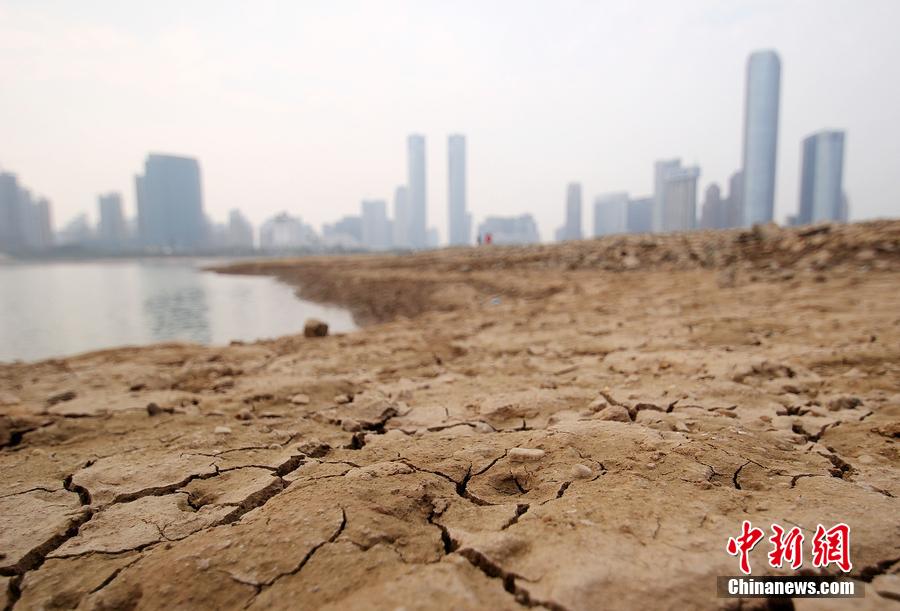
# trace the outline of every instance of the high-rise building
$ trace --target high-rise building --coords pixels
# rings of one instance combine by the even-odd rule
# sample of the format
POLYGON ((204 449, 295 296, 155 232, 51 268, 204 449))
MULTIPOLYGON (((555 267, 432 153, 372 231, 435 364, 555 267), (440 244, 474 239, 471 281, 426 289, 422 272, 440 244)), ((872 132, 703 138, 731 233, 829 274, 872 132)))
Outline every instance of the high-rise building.
POLYGON ((0 172, 0 252, 15 252, 21 250, 24 246, 24 220, 22 212, 20 189, 17 176, 11 173, 0 172))
POLYGON ((697 183, 700 173, 699 168, 695 167, 673 169, 665 175, 663 189, 664 193, 663 232, 693 230, 696 226, 696 198, 697 183))
POLYGON ((254 237, 253 226, 247 218, 237 209, 232 209, 229 214, 229 220, 226 233, 227 237, 226 242, 228 247, 233 249, 250 250, 254 249, 254 237))
POLYGON ((681 164, 680 159, 670 159, 655 162, 654 169, 654 184, 652 218, 651 229, 655 232, 659 232, 664 230, 663 213, 665 206, 664 198, 665 194, 664 184, 665 178, 669 172, 680 168, 681 164))
POLYGON ((408 157, 408 176, 407 180, 409 211, 409 246, 413 248, 425 248, 427 244, 427 210, 426 187, 426 163, 425 140, 424 136, 415 134, 409 136, 407 141, 408 157))
POLYGON ((40 198, 35 202, 34 211, 36 230, 36 236, 38 248, 43 249, 48 249, 52 247, 54 242, 54 238, 51 205, 48 199, 44 198, 40 198))
POLYGON ((395 190, 393 205, 394 215, 392 227, 393 238, 392 240, 394 247, 403 249, 410 248, 410 215, 408 193, 407 187, 403 186, 398 186, 395 190))
POLYGON ((726 200, 726 212, 725 216, 726 224, 726 228, 743 226, 743 171, 737 171, 731 175, 729 182, 729 193, 726 200))
POLYGON ((631 233, 646 233, 652 231, 652 218, 654 202, 653 197, 642 197, 644 198, 630 199, 628 203, 627 222, 627 230, 631 233))
POLYGON ((127 231, 122 206, 122 199, 119 193, 112 192, 98 196, 98 219, 97 238, 104 246, 121 247, 127 240, 127 231))
POLYGON ((821 131, 805 138, 802 145, 802 161, 798 224, 806 224, 824 221, 841 221, 846 215, 843 188, 843 163, 845 134, 841 131, 821 131))
POLYGON ((0 252, 14 253, 25 251, 40 251, 51 247, 53 243, 50 203, 44 198, 33 199, 30 191, 21 186, 16 175, 0 171, 0 252))
POLYGON ((465 136, 456 134, 448 136, 448 242, 451 246, 466 245, 471 244, 471 217, 467 210, 467 202, 466 193, 467 189, 466 170, 466 143, 465 136))
POLYGON ((196 159, 169 155, 149 154, 146 160, 144 174, 136 177, 139 237, 142 247, 183 251, 195 250, 204 246, 206 231, 199 165, 196 159))
POLYGON ((530 213, 516 217, 498 217, 494 216, 486 218, 479 226, 478 232, 481 239, 486 241, 489 235, 492 244, 529 244, 538 243, 540 239, 536 223, 530 213))
POLYGON ((387 209, 386 202, 382 200, 363 200, 361 206, 362 232, 362 245, 368 250, 385 250, 391 248, 391 226, 387 216, 387 209))
POLYGON ((699 167, 682 168, 680 159, 656 161, 654 169, 653 231, 681 231, 693 229, 696 225, 696 182, 699 175, 699 167))
POLYGON ((722 198, 720 188, 717 183, 712 183, 707 188, 705 192, 704 202, 702 207, 700 227, 704 229, 721 229, 728 226, 727 221, 728 210, 727 209, 727 200, 722 198))
POLYGON ((573 182, 567 185, 566 196, 565 221, 564 225, 560 227, 556 234, 557 241, 578 240, 583 239, 582 220, 582 188, 580 183, 573 182))
POLYGON ((627 232, 628 210, 628 194, 624 192, 616 192, 597 196, 594 201, 594 236, 601 236, 619 234, 627 232))
POLYGON ((774 217, 774 203, 779 112, 780 82, 781 66, 779 56, 772 50, 753 52, 747 62, 743 154, 743 226, 771 222, 774 217))

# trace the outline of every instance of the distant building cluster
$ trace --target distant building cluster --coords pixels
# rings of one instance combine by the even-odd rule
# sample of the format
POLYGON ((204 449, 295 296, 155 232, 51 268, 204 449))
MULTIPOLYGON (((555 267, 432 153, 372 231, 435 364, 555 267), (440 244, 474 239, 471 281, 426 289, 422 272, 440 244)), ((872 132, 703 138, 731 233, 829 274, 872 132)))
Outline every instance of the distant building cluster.
POLYGON ((15 174, 0 171, 0 253, 17 253, 40 252, 50 249, 54 244, 54 237, 50 202, 45 198, 33 195, 31 191, 22 185, 15 174))
MULTIPOLYGON (((135 177, 136 217, 126 216, 121 193, 112 192, 97 196, 97 224, 92 224, 85 213, 77 216, 54 233, 50 202, 21 185, 16 175, 0 171, 0 253, 17 254, 41 253, 56 248, 118 253, 200 254, 207 252, 235 253, 340 250, 384 251, 433 248, 439 245, 438 231, 428 225, 427 204, 426 138, 414 133, 406 139, 406 181, 394 189, 393 198, 368 198, 361 201, 358 215, 345 217, 322 227, 321 234, 299 217, 283 212, 265 221, 257 232, 240 210, 232 210, 226 223, 212 222, 205 213, 200 164, 195 158, 157 154, 147 155, 142 172, 135 177)), ((749 226, 774 221, 781 76, 781 61, 773 50, 751 53, 746 66, 742 167, 731 175, 726 193, 715 183, 707 185, 698 209, 699 166, 684 166, 679 158, 663 159, 654 163, 652 194, 633 197, 623 191, 613 191, 593 196, 593 237, 624 233, 671 232, 749 226)), ((789 225, 848 220, 849 206, 843 183, 845 132, 825 129, 802 140, 801 183, 797 213, 788 218, 789 225)), ((478 244, 527 244, 541 242, 537 224, 530 214, 509 217, 487 216, 478 226, 475 237, 467 196, 467 145, 465 135, 451 133, 447 140, 447 242, 451 247, 478 244)), ((584 238, 582 184, 573 181, 565 189, 564 224, 554 233, 558 242, 584 238)))
MULTIPOLYGON (((726 195, 715 182, 706 187, 699 211, 697 187, 701 169, 695 166, 683 167, 680 159, 661 160, 654 163, 653 195, 632 198, 625 192, 612 192, 595 197, 593 235, 600 236, 623 233, 665 232, 746 227, 774 220, 781 67, 780 59, 773 50, 752 53, 747 62, 742 168, 731 175, 726 195)), ((826 221, 848 221, 849 207, 843 188, 844 131, 821 131, 803 140, 801 190, 797 214, 788 218, 788 224, 805 224, 826 221)), ((577 239, 581 229, 581 185, 573 182, 567 189, 565 213, 566 224, 555 233, 557 240, 577 239)))
POLYGON ((479 235, 485 240, 493 244, 504 245, 540 243, 540 239, 537 226, 530 213, 516 217, 503 217, 491 216, 486 218, 479 226, 479 235))

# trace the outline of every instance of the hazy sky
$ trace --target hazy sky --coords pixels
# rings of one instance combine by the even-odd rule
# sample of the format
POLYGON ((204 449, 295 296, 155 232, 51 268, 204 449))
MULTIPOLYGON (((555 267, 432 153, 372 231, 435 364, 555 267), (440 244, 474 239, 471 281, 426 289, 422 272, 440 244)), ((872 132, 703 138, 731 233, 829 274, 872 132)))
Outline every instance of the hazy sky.
POLYGON ((315 225, 357 212, 362 198, 389 198, 406 177, 405 137, 414 131, 427 136, 429 219, 446 236, 446 140, 449 132, 468 136, 469 205, 477 222, 489 214, 534 213, 546 240, 562 222, 566 183, 576 179, 584 184, 586 229, 592 224, 591 202, 596 194, 623 189, 636 196, 651 193, 653 160, 675 156, 701 167, 700 187, 723 181, 740 165, 745 61, 752 49, 776 48, 782 58, 782 90, 776 202, 778 220, 797 209, 800 138, 825 127, 847 129, 845 180, 853 219, 900 215, 900 0, 650 1, 402 1, 242 2, 174 0, 134 1, 0 0, 0 167, 18 173, 23 184, 53 200, 57 226, 82 210, 96 215, 96 194, 112 189, 123 192, 128 213, 134 214, 134 176, 148 151, 195 155, 201 162, 206 211, 218 221, 238 206, 256 223, 284 209, 315 225))

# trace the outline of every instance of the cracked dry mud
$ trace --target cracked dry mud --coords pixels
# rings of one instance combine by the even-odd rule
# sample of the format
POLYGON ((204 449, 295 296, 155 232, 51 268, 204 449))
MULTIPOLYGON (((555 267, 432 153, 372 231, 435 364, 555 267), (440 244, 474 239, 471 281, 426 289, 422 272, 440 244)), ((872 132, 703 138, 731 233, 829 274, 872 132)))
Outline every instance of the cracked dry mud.
MULTIPOLYGON (((737 560, 725 553, 726 538, 738 534, 740 523, 799 525, 810 538, 817 524, 851 524, 853 577, 867 584, 864 600, 788 600, 795 608, 887 608, 900 598, 900 481, 897 444, 900 424, 900 223, 612 238, 546 247, 452 250, 403 256, 322 258, 238 265, 231 272, 272 274, 297 285, 305 297, 347 305, 367 327, 351 334, 318 338, 294 337, 218 348, 176 344, 110 350, 59 360, 0 366, 0 609, 219 609, 320 608, 437 609, 752 608, 768 602, 716 599, 715 576, 737 573, 737 560)), ((762 544, 750 555, 755 574, 769 573, 762 544)))

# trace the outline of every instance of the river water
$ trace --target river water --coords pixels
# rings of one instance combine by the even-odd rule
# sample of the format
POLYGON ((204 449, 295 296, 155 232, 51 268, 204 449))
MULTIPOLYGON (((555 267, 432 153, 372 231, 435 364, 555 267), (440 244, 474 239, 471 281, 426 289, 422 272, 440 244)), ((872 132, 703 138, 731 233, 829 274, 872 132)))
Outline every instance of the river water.
POLYGON ((148 259, 93 262, 0 263, 0 361, 31 360, 70 355, 87 351, 127 345, 144 345, 162 341, 181 340, 207 344, 226 344, 232 340, 248 341, 301 332, 306 318, 315 317, 328 322, 332 331, 341 332, 356 329, 349 311, 297 299, 292 288, 270 277, 225 275, 201 270, 216 261, 189 259, 148 259))

